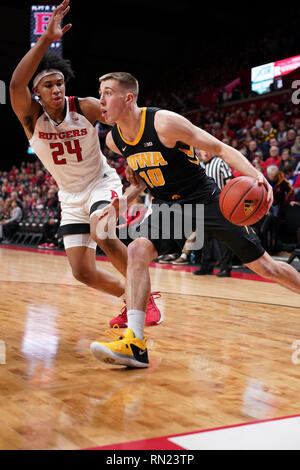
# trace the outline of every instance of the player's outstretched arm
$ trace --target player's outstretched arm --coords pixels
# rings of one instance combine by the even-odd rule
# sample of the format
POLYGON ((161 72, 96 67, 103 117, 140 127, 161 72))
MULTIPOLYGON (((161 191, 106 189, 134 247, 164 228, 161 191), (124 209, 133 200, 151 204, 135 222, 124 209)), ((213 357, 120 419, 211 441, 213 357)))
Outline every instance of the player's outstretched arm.
POLYGON ((86 118, 93 124, 97 121, 104 124, 106 123, 101 111, 100 106, 100 100, 94 97, 87 97, 85 98, 80 98, 79 101, 81 109, 86 118))
POLYGON ((45 32, 34 47, 25 55, 16 68, 13 73, 10 84, 10 94, 12 106, 16 114, 22 123, 22 124, 26 126, 28 119, 38 111, 39 105, 32 99, 28 85, 38 66, 42 58, 52 42, 61 37, 70 29, 72 25, 68 24, 62 28, 61 23, 64 17, 68 12, 70 8, 68 5, 70 0, 64 0, 59 7, 54 10, 47 28, 45 32))
POLYGON ((220 157, 232 168, 247 176, 253 177, 258 179, 259 184, 264 184, 268 192, 268 198, 269 206, 271 206, 273 201, 273 192, 272 188, 262 174, 238 151, 232 147, 220 141, 210 134, 194 125, 184 117, 172 112, 166 111, 160 111, 156 113, 155 122, 155 127, 163 144, 170 147, 176 146, 176 142, 180 141, 199 149, 206 151, 220 157))

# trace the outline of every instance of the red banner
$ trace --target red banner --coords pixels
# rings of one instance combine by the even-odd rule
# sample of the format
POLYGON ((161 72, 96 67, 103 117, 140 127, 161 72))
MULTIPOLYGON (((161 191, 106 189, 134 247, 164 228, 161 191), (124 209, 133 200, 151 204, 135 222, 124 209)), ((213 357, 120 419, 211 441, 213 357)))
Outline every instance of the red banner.
POLYGON ((300 55, 274 62, 274 75, 275 77, 282 76, 288 74, 299 67, 300 67, 300 55))

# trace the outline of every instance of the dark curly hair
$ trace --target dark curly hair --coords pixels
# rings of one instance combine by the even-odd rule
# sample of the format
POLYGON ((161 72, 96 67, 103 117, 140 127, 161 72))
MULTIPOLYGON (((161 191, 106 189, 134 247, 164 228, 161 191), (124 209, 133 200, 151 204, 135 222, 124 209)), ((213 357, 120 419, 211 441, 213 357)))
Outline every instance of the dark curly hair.
POLYGON ((75 74, 72 68, 71 61, 67 59, 64 59, 60 56, 48 50, 43 57, 39 65, 33 78, 37 75, 44 70, 49 69, 56 69, 62 72, 65 78, 66 83, 75 76, 75 74))

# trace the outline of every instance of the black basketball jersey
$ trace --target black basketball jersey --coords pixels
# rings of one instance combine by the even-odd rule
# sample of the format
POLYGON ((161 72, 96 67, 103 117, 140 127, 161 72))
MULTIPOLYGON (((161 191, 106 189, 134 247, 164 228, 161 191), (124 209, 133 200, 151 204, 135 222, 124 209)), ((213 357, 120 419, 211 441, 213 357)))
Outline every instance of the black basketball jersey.
POLYGON ((112 129, 112 136, 115 143, 121 154, 125 157, 130 168, 139 174, 146 184, 154 198, 158 200, 179 202, 197 200, 200 202, 206 202, 216 187, 214 180, 206 175, 205 171, 199 164, 198 158, 193 147, 180 142, 177 142, 175 147, 171 148, 165 147, 159 139, 154 126, 154 117, 159 108, 142 108, 142 117, 141 126, 137 137, 134 142, 127 141, 122 135, 121 129, 116 124, 112 129))

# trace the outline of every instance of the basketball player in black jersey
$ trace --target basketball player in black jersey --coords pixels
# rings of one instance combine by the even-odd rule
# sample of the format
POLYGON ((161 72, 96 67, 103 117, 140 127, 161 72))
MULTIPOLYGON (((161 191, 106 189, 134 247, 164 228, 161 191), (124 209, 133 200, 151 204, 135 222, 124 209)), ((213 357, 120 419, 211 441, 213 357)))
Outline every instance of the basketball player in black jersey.
MULTIPOLYGON (((199 166, 194 147, 221 157, 230 166, 246 176, 257 178, 259 184, 264 184, 268 192, 269 208, 272 204, 273 196, 272 189, 262 174, 258 172, 240 152, 218 140, 176 113, 156 108, 141 108, 137 105, 138 81, 128 73, 119 72, 103 75, 100 79, 100 104, 103 116, 108 124, 116 123, 107 136, 106 144, 115 152, 125 156, 131 171, 138 175, 153 195, 153 214, 141 224, 141 237, 134 240, 128 247, 128 259, 126 292, 128 309, 128 328, 125 335, 120 335, 117 341, 106 343, 93 342, 91 346, 92 353, 100 359, 111 363, 137 367, 147 367, 149 363, 143 329, 146 306, 150 291, 149 263, 159 255, 172 251, 180 251, 188 235, 180 240, 165 239, 161 226, 156 226, 154 215, 161 202, 171 206, 174 202, 182 204, 193 203, 193 208, 200 204, 204 205, 204 225, 214 238, 225 244, 235 252, 247 267, 266 278, 272 280, 300 294, 300 274, 288 264, 274 261, 262 246, 259 239, 251 228, 232 225, 220 212, 218 201, 220 191, 213 179, 206 176, 205 171, 199 166), (146 226, 151 226, 152 231, 142 230, 146 226)), ((115 200, 110 207, 118 210, 119 201, 115 200)))

